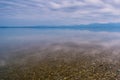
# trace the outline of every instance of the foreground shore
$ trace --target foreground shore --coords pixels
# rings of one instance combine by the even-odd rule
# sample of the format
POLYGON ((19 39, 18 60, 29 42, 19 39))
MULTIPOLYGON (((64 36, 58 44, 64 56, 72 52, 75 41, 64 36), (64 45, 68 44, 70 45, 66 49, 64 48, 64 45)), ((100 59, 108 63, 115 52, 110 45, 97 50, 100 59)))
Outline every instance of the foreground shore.
POLYGON ((19 51, 17 52, 18 54, 11 56, 8 61, 4 66, 0 66, 0 80, 119 80, 120 78, 120 65, 119 54, 115 54, 115 49, 111 48, 106 48, 104 47, 99 45, 83 44, 66 43, 64 44, 53 44, 41 49, 37 48, 38 49, 28 49, 23 51, 19 51))

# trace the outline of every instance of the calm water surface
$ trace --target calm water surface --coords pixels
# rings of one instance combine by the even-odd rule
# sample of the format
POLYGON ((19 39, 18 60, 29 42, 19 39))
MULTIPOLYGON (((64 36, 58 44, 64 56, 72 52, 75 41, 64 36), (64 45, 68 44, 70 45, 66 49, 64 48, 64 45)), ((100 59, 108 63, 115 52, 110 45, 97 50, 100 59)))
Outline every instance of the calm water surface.
MULTIPOLYGON (((30 47, 34 45, 34 46, 37 45, 42 46, 47 44, 56 43, 74 42, 79 43, 87 43, 103 45, 108 47, 113 46, 119 46, 120 42, 120 32, 118 31, 108 31, 108 29, 101 29, 101 31, 97 31, 95 28, 95 30, 87 29, 87 28, 83 30, 84 29, 66 29, 62 28, 60 29, 54 28, 56 29, 48 28, 0 28, 0 54, 10 53, 9 52, 9 51, 13 51, 17 49, 17 50, 22 49, 24 49, 26 47, 30 47)), ((2 56, 1 54, 0 56, 2 56)))

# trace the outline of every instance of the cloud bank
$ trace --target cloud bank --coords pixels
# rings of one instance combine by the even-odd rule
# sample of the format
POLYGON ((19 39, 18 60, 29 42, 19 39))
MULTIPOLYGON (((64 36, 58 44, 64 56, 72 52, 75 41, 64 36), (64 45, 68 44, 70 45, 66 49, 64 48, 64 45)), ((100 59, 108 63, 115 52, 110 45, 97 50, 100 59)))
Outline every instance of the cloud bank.
POLYGON ((0 0, 0 25, 5 25, 3 24, 10 25, 47 25, 61 25, 59 24, 65 25, 82 24, 99 23, 107 23, 120 22, 120 0, 26 0, 0 0))

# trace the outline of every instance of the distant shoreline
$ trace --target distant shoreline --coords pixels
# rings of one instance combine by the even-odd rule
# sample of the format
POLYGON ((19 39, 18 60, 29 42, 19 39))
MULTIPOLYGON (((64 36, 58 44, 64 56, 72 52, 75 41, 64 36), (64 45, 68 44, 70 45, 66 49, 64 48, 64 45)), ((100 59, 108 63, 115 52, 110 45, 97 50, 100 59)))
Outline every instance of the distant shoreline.
POLYGON ((69 26, 20 26, 22 27, 18 26, 12 26, 14 27, 10 26, 1 26, 0 29, 8 29, 12 28, 13 30, 13 28, 17 29, 21 29, 23 28, 26 29, 24 28, 29 29, 44 29, 57 30, 82 30, 95 31, 96 32, 97 31, 101 31, 114 32, 120 32, 120 25, 116 24, 111 24, 113 25, 107 24, 100 24, 94 25, 90 24, 92 25, 83 25, 69 26))

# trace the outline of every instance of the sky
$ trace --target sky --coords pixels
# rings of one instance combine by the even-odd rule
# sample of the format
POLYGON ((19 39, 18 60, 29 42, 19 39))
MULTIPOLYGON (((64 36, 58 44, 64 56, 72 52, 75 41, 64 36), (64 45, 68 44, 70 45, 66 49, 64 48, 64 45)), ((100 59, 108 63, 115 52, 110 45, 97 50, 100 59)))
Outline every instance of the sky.
POLYGON ((120 0, 0 0, 0 26, 24 26, 49 25, 76 25, 85 24, 102 23, 119 23, 120 21, 120 0))

